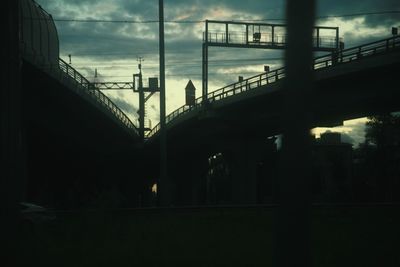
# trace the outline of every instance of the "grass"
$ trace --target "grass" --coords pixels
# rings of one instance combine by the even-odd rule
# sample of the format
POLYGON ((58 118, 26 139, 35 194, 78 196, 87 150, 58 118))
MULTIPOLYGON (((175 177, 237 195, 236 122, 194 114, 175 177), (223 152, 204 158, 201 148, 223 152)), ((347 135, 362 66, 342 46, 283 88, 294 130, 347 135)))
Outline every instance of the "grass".
MULTIPOLYGON (((123 211, 74 213, 59 213, 56 221, 38 226, 34 233, 20 235, 20 248, 16 262, 17 266, 181 266, 271 266, 273 241, 272 237, 273 225, 273 210, 269 208, 233 208, 226 209, 144 212, 123 211)), ((321 207, 313 209, 312 228, 313 266, 400 266, 400 216, 398 207, 326 208, 321 207)))

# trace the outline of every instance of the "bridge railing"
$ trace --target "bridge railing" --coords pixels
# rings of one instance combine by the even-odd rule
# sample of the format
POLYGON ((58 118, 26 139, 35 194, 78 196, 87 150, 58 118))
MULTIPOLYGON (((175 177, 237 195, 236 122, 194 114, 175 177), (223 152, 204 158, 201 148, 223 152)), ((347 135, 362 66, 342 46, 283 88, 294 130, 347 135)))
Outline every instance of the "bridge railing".
POLYGON ((71 78, 84 90, 81 91, 89 95, 103 107, 105 108, 110 112, 121 122, 129 129, 133 131, 138 134, 137 127, 133 123, 121 109, 117 106, 104 94, 99 90, 94 87, 84 76, 77 71, 71 66, 63 60, 59 58, 59 69, 69 76, 71 78))
MULTIPOLYGON (((351 48, 339 51, 335 51, 327 55, 315 58, 313 64, 313 69, 316 70, 361 59, 361 58, 388 52, 393 49, 400 49, 400 36, 395 36, 390 38, 351 48)), ((256 75, 239 82, 233 83, 221 88, 207 94, 206 102, 210 103, 232 96, 269 84, 274 83, 285 77, 285 68, 283 67, 273 71, 256 75)), ((198 97, 195 102, 195 105, 191 106, 184 105, 171 113, 166 117, 166 122, 167 124, 176 118, 190 111, 200 108, 203 104, 203 97, 198 97)), ((149 133, 146 138, 149 138, 158 132, 160 126, 158 123, 149 133)))
MULTIPOLYGON (((283 33, 279 34, 275 34, 263 32, 260 33, 260 39, 254 40, 248 33, 244 32, 229 32, 227 36, 226 31, 208 31, 206 40, 206 35, 203 31, 203 42, 206 42, 210 44, 239 44, 243 45, 247 44, 272 45, 281 47, 287 45, 287 35, 283 33)), ((316 47, 332 48, 333 50, 336 46, 337 42, 336 36, 313 36, 313 45, 316 47)), ((341 37, 338 41, 342 41, 341 37)))
POLYGON ((387 52, 392 49, 400 47, 400 36, 396 36, 383 40, 377 41, 363 45, 343 50, 319 57, 314 59, 314 68, 315 70, 323 68, 342 63, 345 63, 360 59, 369 56, 387 52))

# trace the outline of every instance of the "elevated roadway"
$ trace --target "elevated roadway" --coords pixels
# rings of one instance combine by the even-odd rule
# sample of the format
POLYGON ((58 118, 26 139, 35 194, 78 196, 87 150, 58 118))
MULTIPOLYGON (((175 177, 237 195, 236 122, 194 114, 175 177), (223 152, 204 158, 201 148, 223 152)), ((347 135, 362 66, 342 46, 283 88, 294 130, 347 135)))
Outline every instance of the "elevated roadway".
MULTIPOLYGON (((231 167, 231 180, 225 185, 231 189, 231 203, 256 203, 258 175, 257 163, 271 161, 274 149, 270 137, 282 133, 281 125, 284 99, 283 84, 285 77, 285 69, 281 68, 268 73, 264 73, 209 93, 205 102, 201 96, 193 106, 183 106, 167 116, 168 160, 169 174, 176 197, 175 202, 182 204, 194 204, 205 203, 205 194, 210 157, 219 153, 223 154, 231 167)), ((314 60, 315 77, 307 107, 311 112, 312 127, 323 126, 332 126, 340 124, 345 120, 400 110, 400 94, 398 76, 400 69, 400 36, 387 39, 344 50, 339 53, 332 53, 314 60)), ((150 133, 146 142, 148 162, 157 162, 159 142, 157 125, 150 133)), ((155 171, 151 177, 157 177, 157 169, 148 168, 155 171)))

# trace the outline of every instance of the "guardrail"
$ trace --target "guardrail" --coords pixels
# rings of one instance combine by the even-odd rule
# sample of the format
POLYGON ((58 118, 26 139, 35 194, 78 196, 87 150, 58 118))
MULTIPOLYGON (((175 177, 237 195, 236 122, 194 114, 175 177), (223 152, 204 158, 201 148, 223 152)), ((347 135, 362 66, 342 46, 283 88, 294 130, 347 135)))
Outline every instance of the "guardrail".
MULTIPOLYGON (((88 95, 98 104, 109 112, 129 130, 132 130, 135 134, 139 134, 137 128, 134 124, 119 107, 115 105, 112 101, 90 82, 81 74, 63 60, 58 57, 58 67, 57 64, 57 55, 53 62, 49 62, 41 57, 39 52, 31 51, 27 52, 25 45, 23 43, 24 39, 20 39, 20 46, 24 58, 43 70, 58 77, 60 71, 65 74, 75 82, 76 89, 81 93, 88 95)), ((37 3, 33 1, 34 5, 38 8, 45 14, 46 18, 37 17, 28 19, 44 19, 49 21, 54 24, 52 16, 37 3)), ((58 45, 58 36, 56 33, 57 43, 58 45)), ((56 29, 55 24, 54 27, 56 29)))
MULTIPOLYGON (((203 32, 203 42, 207 42, 210 44, 240 44, 244 45, 249 44, 284 46, 287 44, 287 34, 277 34, 267 33, 261 32, 260 39, 256 40, 252 39, 249 39, 249 33, 243 32, 235 32, 226 34, 226 31, 212 31, 207 33, 207 39, 205 38, 206 36, 205 32, 203 32)), ((335 49, 337 41, 342 41, 342 38, 336 39, 336 37, 330 36, 318 36, 320 37, 313 36, 313 45, 316 47, 321 47, 335 49)))
POLYGON ((105 108, 110 112, 121 122, 129 129, 134 131, 138 135, 137 127, 133 123, 121 109, 117 106, 104 94, 99 90, 94 87, 87 79, 72 67, 63 60, 59 58, 59 69, 62 71, 75 81, 80 87, 82 92, 92 97, 98 103, 105 108))
MULTIPOLYGON (((315 70, 321 69, 358 60, 365 57, 385 53, 400 48, 400 36, 395 36, 390 38, 347 49, 339 51, 335 51, 326 55, 314 59, 313 68, 315 70)), ((285 77, 285 68, 283 67, 269 72, 256 75, 246 79, 241 82, 237 82, 226 86, 207 94, 207 103, 211 103, 232 96, 269 84, 275 83, 285 77)), ((180 116, 203 106, 203 100, 201 96, 195 100, 195 105, 191 106, 184 105, 171 113, 166 117, 166 124, 180 116)), ((158 124, 148 133, 147 138, 154 136, 160 130, 160 124, 158 124)))

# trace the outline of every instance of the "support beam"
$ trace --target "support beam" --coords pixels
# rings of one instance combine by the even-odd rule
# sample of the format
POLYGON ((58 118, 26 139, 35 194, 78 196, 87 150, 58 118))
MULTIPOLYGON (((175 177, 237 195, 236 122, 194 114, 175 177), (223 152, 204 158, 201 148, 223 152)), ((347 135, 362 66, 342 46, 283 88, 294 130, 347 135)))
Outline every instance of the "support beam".
POLYGON ((141 68, 141 64, 139 64, 139 71, 140 69, 139 76, 139 85, 138 89, 139 95, 139 108, 138 112, 139 116, 139 134, 142 141, 144 141, 145 133, 145 95, 143 87, 142 75, 141 68))
POLYGON ((339 29, 337 26, 336 37, 336 50, 340 50, 339 39, 339 29))
POLYGON ((208 45, 205 43, 203 43, 202 48, 202 98, 203 102, 206 102, 207 100, 208 88, 208 45))
POLYGON ((202 48, 202 98, 203 102, 206 102, 207 98, 208 90, 208 21, 207 19, 205 23, 205 27, 204 38, 202 48))
MULTIPOLYGON (((232 174, 232 182, 231 186, 232 192, 232 204, 246 205, 257 204, 257 154, 258 156, 256 143, 251 143, 247 141, 242 140, 238 140, 236 144, 232 148, 229 165, 231 166, 232 174)), ((263 144, 258 144, 261 146, 263 144)))
POLYGON ((275 27, 273 24, 271 27, 271 42, 274 43, 275 43, 275 35, 274 37, 275 33, 275 27))
POLYGON ((229 24, 226 24, 225 27, 225 43, 228 44, 229 42, 229 37, 228 39, 229 35, 229 24))
MULTIPOLYGON (((202 50, 202 99, 203 103, 207 103, 208 85, 208 51, 209 47, 244 48, 269 49, 287 49, 288 45, 287 41, 279 42, 279 38, 275 39, 275 27, 287 28, 287 24, 252 23, 244 22, 227 21, 205 20, 205 27, 202 50), (233 37, 232 41, 228 38, 230 29, 228 25, 240 25, 245 27, 245 31, 241 33, 246 36, 239 41, 233 37), (254 28, 258 26, 260 36, 257 41, 249 40, 249 27, 252 26, 253 30, 252 34, 254 34, 254 28), (209 32, 210 25, 214 25, 225 25, 225 32, 217 32, 209 32), (261 27, 266 28, 270 28, 270 31, 266 32, 261 32, 261 27), (270 41, 262 36, 272 36, 270 41), (215 36, 215 38, 209 38, 209 36, 215 36)), ((326 38, 326 42, 322 43, 318 41, 319 43, 315 45, 311 42, 311 47, 313 51, 320 51, 331 52, 337 50, 339 46, 339 27, 316 26, 312 25, 311 30, 319 34, 319 29, 328 30, 336 34, 326 38), (335 39, 335 43, 331 41, 335 39)), ((305 38, 305 36, 298 35, 299 38, 305 38)), ((283 40, 286 40, 285 36, 281 36, 283 40)), ((310 36, 314 36, 312 32, 310 36)))

